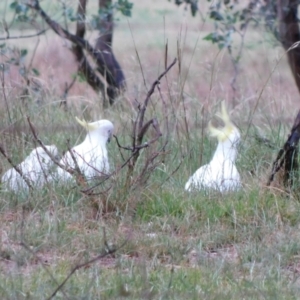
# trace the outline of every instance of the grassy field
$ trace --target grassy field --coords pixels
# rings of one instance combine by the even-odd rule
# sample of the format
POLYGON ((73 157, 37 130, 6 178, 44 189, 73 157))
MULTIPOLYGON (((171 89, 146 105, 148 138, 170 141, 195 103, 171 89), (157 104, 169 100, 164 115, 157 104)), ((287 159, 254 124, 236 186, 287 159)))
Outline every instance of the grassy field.
MULTIPOLYGON (((168 63, 178 56, 182 69, 176 64, 161 82, 162 98, 157 90, 152 97, 146 115, 147 120, 156 117, 163 134, 158 141, 142 151, 131 179, 132 186, 126 189, 127 167, 119 168, 130 155, 129 151, 119 149, 114 139, 108 146, 111 168, 118 171, 106 182, 95 190, 100 194, 91 196, 82 193, 82 187, 73 185, 63 186, 50 184, 29 194, 0 191, 0 299, 48 299, 74 268, 112 249, 117 251, 77 270, 55 296, 54 299, 300 299, 300 233, 300 206, 297 182, 292 193, 286 193, 282 186, 265 187, 273 160, 288 134, 298 108, 298 93, 283 51, 268 33, 261 30, 249 29, 237 80, 237 89, 234 94, 230 84, 234 71, 226 50, 219 51, 217 47, 203 40, 212 28, 211 20, 203 21, 198 17, 191 19, 189 13, 166 1, 135 1, 132 19, 119 16, 114 35, 114 51, 124 70, 128 87, 126 92, 112 108, 103 111, 100 98, 83 82, 76 83, 68 95, 66 111, 59 105, 65 84, 70 83, 76 68, 67 43, 48 31, 46 36, 29 40, 7 40, 7 45, 29 49, 27 64, 36 49, 32 65, 42 73, 34 78, 40 88, 25 99, 20 96, 24 84, 15 67, 5 74, 5 80, 0 89, 0 142, 15 163, 20 163, 36 145, 27 121, 28 115, 44 144, 56 144, 62 154, 67 148, 67 140, 72 146, 83 141, 85 133, 75 121, 74 116, 84 117, 88 120, 109 119, 114 123, 116 135, 122 145, 130 145, 133 122, 137 116, 136 101, 142 104, 151 85, 164 68, 164 48, 168 42, 168 63), (214 190, 188 194, 184 190, 184 183, 198 167, 209 161, 216 147, 216 141, 207 136, 206 123, 213 118, 221 100, 225 101, 242 135, 237 164, 243 183, 242 191, 222 195, 214 190), (145 180, 140 180, 146 164, 154 153, 159 154, 147 168, 145 180), (271 144, 262 143, 257 137, 267 138, 271 144), (168 145, 162 150, 165 141, 168 145)), ((0 162, 0 174, 11 167, 2 155, 0 162)), ((14 28, 12 34, 25 34, 31 31, 14 28)), ((151 128, 144 141, 151 140, 156 134, 151 128)), ((95 34, 88 32, 92 43, 95 34)))

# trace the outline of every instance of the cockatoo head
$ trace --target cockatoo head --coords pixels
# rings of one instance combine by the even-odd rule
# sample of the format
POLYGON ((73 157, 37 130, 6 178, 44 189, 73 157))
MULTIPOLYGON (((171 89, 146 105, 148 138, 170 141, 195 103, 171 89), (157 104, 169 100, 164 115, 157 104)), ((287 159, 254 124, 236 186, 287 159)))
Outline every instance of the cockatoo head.
POLYGON ((82 126, 90 133, 96 134, 98 137, 98 138, 102 139, 105 143, 110 141, 112 134, 113 134, 114 126, 109 120, 105 120, 105 119, 94 122, 89 123, 84 120, 80 120, 80 119, 76 117, 77 122, 82 126))
MULTIPOLYGON (((38 161, 41 165, 49 165, 53 163, 52 160, 46 152, 42 147, 38 147, 31 151, 29 158, 30 159, 34 161, 38 161)), ((54 145, 49 145, 44 147, 53 155, 54 158, 58 159, 59 157, 59 155, 57 147, 54 145)))
POLYGON ((211 120, 208 125, 208 129, 210 133, 211 136, 216 137, 220 143, 229 142, 233 145, 237 145, 240 140, 240 133, 236 126, 232 123, 229 117, 224 101, 222 101, 221 104, 221 111, 216 114, 216 116, 220 118, 224 123, 224 127, 220 128, 217 128, 212 125, 211 120))

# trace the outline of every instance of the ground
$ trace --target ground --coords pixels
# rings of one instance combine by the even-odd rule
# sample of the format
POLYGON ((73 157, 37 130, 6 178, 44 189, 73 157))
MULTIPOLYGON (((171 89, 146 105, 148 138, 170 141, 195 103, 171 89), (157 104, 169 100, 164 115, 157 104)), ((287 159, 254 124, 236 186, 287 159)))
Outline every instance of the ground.
MULTIPOLYGON (((61 154, 67 149, 67 140, 72 147, 82 141, 85 134, 74 120, 75 115, 90 120, 109 119, 115 124, 115 134, 122 145, 131 145, 133 122, 137 116, 137 102, 143 103, 150 86, 164 69, 165 45, 168 45, 168 65, 176 56, 179 61, 160 83, 162 95, 156 90, 147 109, 146 120, 156 117, 163 135, 157 142, 141 152, 134 173, 130 177, 131 187, 125 186, 128 179, 128 167, 119 168, 131 152, 119 149, 114 138, 108 146, 112 177, 96 189, 97 195, 82 193, 83 188, 74 184, 63 186, 50 184, 29 194, 0 191, 0 270, 0 294, 2 299, 48 299, 65 279, 73 268, 102 254, 102 258, 77 270, 55 296, 56 299, 237 299, 298 299, 300 295, 299 266, 300 244, 299 240, 300 210, 297 181, 293 190, 288 194, 281 185, 266 186, 272 162, 287 136, 299 107, 298 102, 299 94, 290 71, 284 51, 271 34, 260 28, 250 28, 246 36, 245 47, 240 63, 235 93, 230 85, 235 71, 226 49, 222 50, 202 39, 213 29, 210 19, 191 18, 189 12, 167 1, 135 1, 132 18, 117 16, 113 45, 115 54, 123 69, 127 80, 127 91, 112 108, 103 111, 101 99, 83 82, 77 82, 68 95, 66 110, 60 103, 65 85, 71 82, 76 69, 68 43, 49 31, 38 38, 6 41, 7 45, 28 49, 27 59, 40 74, 31 77, 37 87, 28 97, 21 96, 24 83, 20 78, 18 65, 5 74, 0 93, 1 144, 15 163, 20 163, 36 144, 27 121, 28 115, 41 140, 46 144, 57 144, 61 154), (233 120, 242 133, 237 163, 243 182, 243 189, 235 193, 221 194, 217 191, 185 192, 184 185, 190 175, 200 166, 210 160, 217 142, 208 136, 206 129, 207 121, 212 120, 221 100, 225 100, 233 120), (154 153, 159 155, 147 166, 154 153), (104 255, 110 249, 115 249, 112 254, 104 255)), ((12 28, 11 36, 33 32, 30 28, 12 28)), ((2 173, 11 166, 2 155, 0 167, 2 173)), ((151 128, 144 139, 151 140, 156 134, 151 128)), ((92 43, 96 34, 89 31, 88 36, 92 43)), ((90 10, 96 7, 96 1, 90 1, 90 10)), ((56 11, 50 4, 46 11, 56 11)), ((55 18, 61 21, 61 15, 56 12, 55 18)))

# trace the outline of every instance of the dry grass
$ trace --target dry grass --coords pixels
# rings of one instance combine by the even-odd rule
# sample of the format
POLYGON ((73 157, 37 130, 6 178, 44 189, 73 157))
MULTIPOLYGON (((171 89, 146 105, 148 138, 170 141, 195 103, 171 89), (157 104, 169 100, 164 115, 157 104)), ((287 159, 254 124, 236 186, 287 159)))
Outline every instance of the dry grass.
MULTIPOLYGON (((135 100, 142 102, 149 87, 164 67, 164 47, 167 40, 170 63, 177 54, 177 41, 180 45, 182 70, 175 67, 161 83, 161 89, 167 105, 167 113, 163 113, 163 106, 158 92, 153 94, 146 118, 156 117, 166 135, 165 114, 169 119, 170 136, 164 162, 155 169, 146 185, 129 192, 124 189, 125 170, 116 173, 102 189, 112 184, 112 188, 99 196, 90 197, 81 193, 79 187, 50 185, 30 195, 0 191, 0 271, 0 294, 2 299, 40 299, 49 297, 75 265, 96 257, 105 249, 103 231, 104 227, 110 247, 118 246, 127 239, 127 244, 114 254, 106 257, 77 271, 55 298, 64 300, 66 295, 71 299, 166 299, 299 299, 299 241, 300 207, 297 192, 286 194, 281 187, 266 188, 265 183, 274 156, 284 141, 298 109, 298 93, 281 46, 273 46, 267 33, 259 33, 253 29, 249 30, 237 82, 237 91, 235 95, 230 85, 233 74, 233 68, 227 53, 202 40, 212 26, 208 20, 204 23, 166 1, 134 1, 135 6, 132 19, 119 18, 114 37, 114 51, 124 70, 128 85, 128 91, 113 108, 103 111, 100 98, 83 82, 75 84, 68 97, 68 110, 64 112, 59 103, 66 82, 70 82, 75 71, 74 61, 66 43, 50 32, 40 38, 33 65, 42 73, 36 80, 41 85, 38 94, 31 95, 25 105, 20 98, 20 91, 23 83, 16 69, 6 74, 5 92, 8 101, 8 109, 2 92, 0 97, 1 141, 14 161, 20 162, 35 145, 26 120, 28 114, 45 144, 56 144, 61 152, 65 151, 67 138, 72 146, 81 141, 84 134, 74 122, 74 115, 82 115, 89 120, 108 118, 115 124, 117 135, 123 145, 131 144, 132 120, 136 118, 135 100), (224 99, 232 111, 231 116, 243 134, 237 165, 243 178, 244 189, 238 193, 223 195, 216 192, 188 194, 183 191, 184 183, 196 168, 209 160, 215 147, 215 141, 208 139, 205 130, 208 120, 212 118, 219 102, 224 99), (267 137, 275 148, 270 148, 254 139, 256 134, 267 137), (249 119, 258 100, 258 105, 250 125, 249 119), (22 242, 33 250, 34 255, 22 246, 22 242), (139 54, 141 66, 135 52, 139 54), (141 69, 145 77, 145 87, 141 69)), ((112 169, 118 168, 123 162, 116 143, 112 142, 108 147, 112 169)), ((154 145, 142 153, 135 176, 139 173, 146 158, 156 149, 154 145)), ((33 50, 36 40, 6 42, 33 50)), ((3 158, 0 165, 3 171, 10 167, 3 158)), ((146 138, 152 139, 154 133, 150 131, 146 138)))

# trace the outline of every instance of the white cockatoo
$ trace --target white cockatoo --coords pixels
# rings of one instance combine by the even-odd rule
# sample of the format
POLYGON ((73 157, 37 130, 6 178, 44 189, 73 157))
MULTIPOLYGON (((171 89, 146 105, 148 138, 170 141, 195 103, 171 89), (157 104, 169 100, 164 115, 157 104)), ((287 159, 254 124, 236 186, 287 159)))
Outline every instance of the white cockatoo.
MULTIPOLYGON (((30 155, 21 163, 17 167, 30 183, 34 187, 42 187, 47 180, 50 171, 54 164, 52 160, 42 147, 38 147, 31 151, 30 155)), ((29 188, 26 182, 21 175, 17 172, 15 168, 11 168, 3 174, 1 180, 2 188, 9 190, 19 191, 20 190, 28 190, 29 188)), ((56 145, 44 146, 52 154, 54 158, 58 158, 58 151, 56 145)))
MULTIPOLYGON (((87 130, 87 134, 85 140, 80 144, 72 148, 71 150, 78 166, 82 174, 88 179, 105 174, 109 171, 109 165, 106 144, 110 139, 112 135, 114 127, 112 123, 108 120, 100 120, 95 122, 89 123, 82 121, 76 117, 77 122, 87 130)), ((75 169, 76 165, 70 152, 67 152, 61 159, 60 163, 68 168, 75 169)), ((53 175, 58 180, 68 180, 72 179, 72 175, 58 166, 56 174, 53 175)))
POLYGON ((210 188, 218 190, 222 192, 236 190, 241 187, 241 182, 239 173, 235 165, 235 162, 237 154, 237 147, 240 140, 240 132, 231 121, 227 112, 224 101, 221 104, 221 112, 216 114, 224 123, 224 128, 215 128, 209 121, 208 128, 211 136, 216 137, 218 140, 217 148, 210 163, 199 168, 189 179, 185 185, 185 190, 190 191, 210 188))

